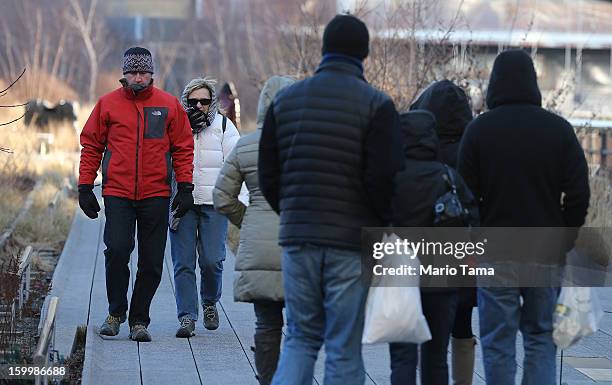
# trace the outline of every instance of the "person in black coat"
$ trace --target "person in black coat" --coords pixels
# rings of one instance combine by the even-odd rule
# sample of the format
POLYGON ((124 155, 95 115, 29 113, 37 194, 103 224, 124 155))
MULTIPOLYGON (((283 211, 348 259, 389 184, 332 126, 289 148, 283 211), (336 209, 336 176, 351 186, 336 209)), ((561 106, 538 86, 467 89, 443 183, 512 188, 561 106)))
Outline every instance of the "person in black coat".
MULTIPOLYGON (((439 155, 440 161, 454 168, 456 167, 459 145, 466 126, 472 119, 472 112, 468 98, 463 90, 451 81, 446 79, 433 83, 423 91, 411 106, 411 110, 422 109, 427 110, 434 114, 437 122, 436 129, 440 145, 439 155)), ((472 385, 475 359, 475 349, 476 341, 472 329, 472 317, 473 309, 476 304, 476 289, 474 281, 474 287, 462 287, 458 289, 458 304, 452 334, 452 377, 454 385, 472 385)))
MULTIPOLYGON (((523 50, 508 50, 498 55, 493 66, 486 99, 489 110, 478 117, 469 124, 461 141, 458 160, 458 170, 478 199, 482 225, 490 227, 567 227, 578 228, 584 224, 589 202, 588 168, 583 151, 570 124, 563 118, 542 108, 536 73, 531 57, 523 50)), ((525 347, 524 370, 524 382, 542 385, 552 385, 555 380, 555 347, 552 337, 552 316, 558 294, 558 288, 518 288, 503 287, 499 288, 478 288, 478 301, 480 320, 480 333, 487 384, 499 385, 514 384, 516 371, 515 342, 518 329, 522 332, 525 347)))
POLYGON ((451 81, 446 80, 436 81, 424 90, 412 104, 410 110, 422 109, 427 110, 433 113, 437 121, 436 132, 438 136, 440 147, 439 153, 440 161, 456 169, 459 144, 464 132, 466 126, 470 123, 473 118, 469 100, 463 89, 458 86, 451 81))
POLYGON ((280 214, 279 242, 282 247, 282 268, 288 329, 272 385, 311 384, 317 354, 324 343, 326 353, 325 384, 364 384, 365 378, 361 347, 367 286, 361 280, 361 227, 378 227, 390 224, 394 177, 403 160, 400 142, 399 116, 390 97, 368 84, 364 77, 363 62, 369 51, 369 33, 364 23, 352 15, 337 15, 326 27, 323 35, 322 60, 314 75, 285 88, 277 94, 267 111, 259 144, 258 173, 260 189, 273 210, 280 214))
MULTIPOLYGON (((400 114, 401 129, 404 136, 404 148, 405 160, 404 169, 396 175, 396 194, 392 203, 393 211, 393 224, 397 227, 434 227, 434 207, 437 199, 449 191, 449 187, 444 177, 449 172, 453 173, 458 195, 462 203, 470 212, 473 219, 477 218, 476 203, 473 196, 458 173, 439 162, 439 145, 436 133, 436 121, 433 114, 423 109, 400 114)), ((450 334, 453 327, 457 302, 457 290, 450 288, 421 288, 423 312, 429 325, 432 336, 431 340, 421 345, 421 383, 431 385, 448 385, 447 351, 450 334)), ((418 360, 418 345, 407 343, 390 343, 391 365, 391 385, 416 384, 416 368, 418 360)))

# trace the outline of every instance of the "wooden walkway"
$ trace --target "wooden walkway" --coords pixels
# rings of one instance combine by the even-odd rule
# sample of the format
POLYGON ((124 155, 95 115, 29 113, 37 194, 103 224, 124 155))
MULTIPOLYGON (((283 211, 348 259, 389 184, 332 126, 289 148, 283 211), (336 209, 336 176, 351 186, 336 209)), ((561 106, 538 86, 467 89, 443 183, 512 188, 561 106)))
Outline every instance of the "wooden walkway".
MULTIPOLYGON (((232 293, 234 256, 228 251, 223 278, 224 291, 219 305, 220 327, 217 331, 206 331, 198 321, 195 338, 179 339, 173 337, 178 325, 174 295, 173 269, 168 244, 162 281, 152 303, 150 331, 153 337, 152 343, 136 343, 129 340, 127 323, 123 324, 120 334, 116 337, 103 338, 96 333, 107 312, 104 266, 103 217, 92 221, 77 210, 71 231, 54 275, 52 293, 60 298, 56 323, 55 347, 64 357, 69 354, 76 327, 87 324, 87 342, 82 385, 129 385, 184 384, 195 385, 256 384, 253 355, 250 348, 253 344, 254 316, 251 304, 233 302, 232 293)), ((612 384, 612 292, 612 288, 599 289, 606 314, 601 331, 564 353, 563 382, 569 385, 612 384), (596 382, 592 378, 606 378, 608 382, 602 381, 596 382)), ((389 384, 389 357, 386 345, 363 347, 368 384, 389 384)), ((324 351, 320 351, 312 383, 323 384, 324 351)), ((477 362, 474 384, 485 384, 480 349, 477 349, 477 362)), ((133 286, 137 256, 133 255, 131 264, 133 286)), ((518 352, 522 352, 520 339, 517 343, 518 352)), ((517 362, 523 363, 520 354, 517 362)), ((478 320, 475 316, 475 331, 478 320)))

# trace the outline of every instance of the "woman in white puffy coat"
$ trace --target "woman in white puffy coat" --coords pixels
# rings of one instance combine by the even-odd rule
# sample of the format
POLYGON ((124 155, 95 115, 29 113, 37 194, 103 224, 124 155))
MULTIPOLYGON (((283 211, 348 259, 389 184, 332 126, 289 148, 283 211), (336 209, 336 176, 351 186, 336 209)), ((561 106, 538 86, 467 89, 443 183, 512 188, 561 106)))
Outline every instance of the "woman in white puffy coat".
MULTIPOLYGON (((193 190, 194 207, 179 219, 170 216, 170 228, 171 252, 174 266, 175 292, 177 307, 177 314, 180 324, 176 337, 190 337, 194 335, 195 325, 198 318, 198 297, 196 281, 196 257, 201 270, 200 283, 200 296, 202 303, 205 329, 214 330, 218 328, 219 320, 216 304, 221 297, 223 262, 225 258, 225 242, 227 230, 227 218, 216 212, 213 206, 212 190, 223 163, 240 137, 239 132, 230 120, 218 113, 214 79, 196 78, 189 82, 183 91, 181 102, 189 117, 194 137, 194 151, 193 190)), ((174 182, 172 200, 175 194, 174 182)))

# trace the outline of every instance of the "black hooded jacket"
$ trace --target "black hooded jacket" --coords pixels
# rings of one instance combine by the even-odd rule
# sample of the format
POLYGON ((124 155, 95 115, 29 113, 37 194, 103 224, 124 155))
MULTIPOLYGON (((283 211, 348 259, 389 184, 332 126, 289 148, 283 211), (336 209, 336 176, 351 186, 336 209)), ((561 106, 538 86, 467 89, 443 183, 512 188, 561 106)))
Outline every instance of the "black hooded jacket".
MULTIPOLYGON (((436 121, 434 115, 428 111, 422 110, 414 110, 400 115, 401 128, 404 139, 405 167, 395 177, 396 190, 392 206, 394 215, 393 225, 399 227, 432 227, 434 222, 434 206, 437 199, 450 190, 444 176, 448 170, 438 159, 439 145, 436 133, 436 121)), ((460 200, 473 215, 477 217, 476 201, 460 175, 452 170, 460 200)))
POLYGON ((479 201, 481 224, 485 226, 547 227, 557 226, 578 227, 583 225, 589 203, 588 169, 583 151, 570 124, 563 118, 541 108, 541 96, 533 63, 528 54, 521 50, 510 50, 502 53, 496 58, 491 75, 486 99, 489 111, 479 116, 468 125, 460 145, 457 169, 479 201))
POLYGON ((435 82, 422 92, 415 102, 410 107, 411 110, 422 109, 427 110, 433 113, 437 121, 436 130, 439 139, 440 147, 439 155, 440 161, 454 168, 456 167, 459 144, 466 126, 472 119, 472 113, 467 96, 463 90, 452 82, 448 80, 444 80, 435 82))

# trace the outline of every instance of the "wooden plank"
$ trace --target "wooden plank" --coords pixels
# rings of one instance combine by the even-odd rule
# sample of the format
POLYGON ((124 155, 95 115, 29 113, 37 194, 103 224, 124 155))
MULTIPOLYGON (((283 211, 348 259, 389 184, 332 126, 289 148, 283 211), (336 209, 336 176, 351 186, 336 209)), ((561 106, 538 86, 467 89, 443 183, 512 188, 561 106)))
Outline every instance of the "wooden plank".
MULTIPOLYGON (((141 384, 138 344, 129 339, 129 330, 127 322, 121 325, 120 333, 114 337, 103 337, 98 334, 99 327, 104 320, 108 313, 108 304, 106 296, 104 260, 103 256, 97 260, 93 285, 90 316, 88 325, 82 385, 129 384, 141 384)), ((131 279, 131 284, 129 288, 128 298, 130 298, 135 274, 136 259, 134 253, 130 261, 131 279)), ((101 242, 100 249, 104 250, 105 246, 101 242)))
POLYGON ((52 278, 52 289, 50 294, 61 298, 58 307, 58 312, 56 320, 55 347, 62 356, 68 356, 73 342, 76 328, 80 325, 86 325, 89 310, 90 290, 94 273, 96 267, 95 263, 96 258, 104 260, 102 239, 103 223, 102 219, 92 220, 86 217, 79 208, 77 208, 70 232, 52 278))
MULTIPOLYGON (((228 255, 224 265, 223 279, 224 289, 218 310, 220 318, 220 328, 214 331, 209 331, 203 328, 202 321, 202 310, 200 306, 199 320, 196 330, 196 336, 190 339, 194 354, 201 376, 203 384, 209 385, 230 384, 258 384, 252 367, 254 363, 249 355, 252 341, 242 340, 235 334, 245 335, 245 330, 234 330, 230 324, 234 325, 234 319, 239 325, 239 320, 250 319, 254 331, 254 314, 252 314, 252 305, 234 303, 232 295, 234 260, 228 249, 228 255)), ((195 275, 199 277, 199 268, 195 275)))
POLYGON ((149 327, 153 341, 149 343, 140 343, 140 360, 142 371, 143 384, 179 384, 192 385, 201 383, 191 348, 188 339, 174 337, 178 324, 174 293, 172 282, 172 265, 169 248, 167 246, 162 280, 151 305, 151 323, 149 327))

